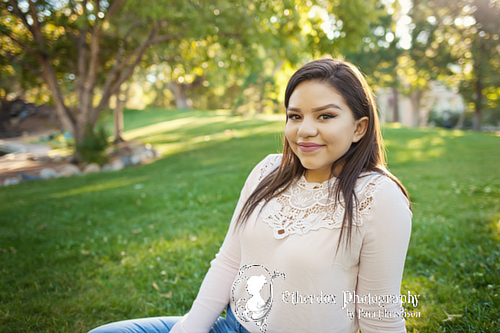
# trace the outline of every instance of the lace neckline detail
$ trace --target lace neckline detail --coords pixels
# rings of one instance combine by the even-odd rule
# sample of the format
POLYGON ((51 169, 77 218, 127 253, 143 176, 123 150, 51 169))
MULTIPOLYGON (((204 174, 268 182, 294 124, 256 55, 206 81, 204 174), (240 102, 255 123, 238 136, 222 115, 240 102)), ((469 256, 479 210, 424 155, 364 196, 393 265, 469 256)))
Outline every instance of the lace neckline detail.
MULTIPOLYGON (((290 235, 303 235, 311 231, 323 228, 330 229, 341 228, 345 210, 343 197, 336 204, 329 194, 329 186, 336 178, 330 179, 322 183, 316 183, 308 182, 303 175, 296 181, 283 193, 269 201, 262 209, 262 221, 270 226, 276 239, 282 239, 290 235)), ((359 179, 355 189, 359 204, 355 208, 353 213, 353 226, 359 227, 363 225, 365 217, 370 213, 373 201, 373 196, 379 186, 387 178, 382 175, 375 173, 363 173, 359 179)))

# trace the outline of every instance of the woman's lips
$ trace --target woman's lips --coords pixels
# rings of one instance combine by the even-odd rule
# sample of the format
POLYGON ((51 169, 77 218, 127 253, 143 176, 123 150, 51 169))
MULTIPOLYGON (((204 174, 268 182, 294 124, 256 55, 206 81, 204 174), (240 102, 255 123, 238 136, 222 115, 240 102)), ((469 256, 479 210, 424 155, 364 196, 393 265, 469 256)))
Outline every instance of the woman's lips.
POLYGON ((304 143, 298 143, 299 149, 304 152, 310 152, 315 151, 323 147, 323 145, 321 145, 313 143, 306 143, 302 142, 304 143))

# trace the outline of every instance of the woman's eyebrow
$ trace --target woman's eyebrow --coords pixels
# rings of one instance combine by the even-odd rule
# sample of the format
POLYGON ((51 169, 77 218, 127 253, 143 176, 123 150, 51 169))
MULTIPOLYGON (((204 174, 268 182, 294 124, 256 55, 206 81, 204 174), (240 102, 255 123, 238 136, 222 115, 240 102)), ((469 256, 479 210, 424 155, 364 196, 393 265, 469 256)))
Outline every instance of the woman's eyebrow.
MULTIPOLYGON (((317 107, 312 109, 312 112, 317 112, 322 111, 328 109, 337 109, 342 110, 342 108, 336 104, 331 103, 323 106, 317 107)), ((301 109, 296 107, 288 107, 286 111, 302 112, 301 111, 301 109)))
POLYGON ((323 111, 323 110, 332 108, 333 109, 337 109, 341 110, 343 109, 339 106, 335 104, 329 104, 315 108, 312 109, 313 112, 323 111))

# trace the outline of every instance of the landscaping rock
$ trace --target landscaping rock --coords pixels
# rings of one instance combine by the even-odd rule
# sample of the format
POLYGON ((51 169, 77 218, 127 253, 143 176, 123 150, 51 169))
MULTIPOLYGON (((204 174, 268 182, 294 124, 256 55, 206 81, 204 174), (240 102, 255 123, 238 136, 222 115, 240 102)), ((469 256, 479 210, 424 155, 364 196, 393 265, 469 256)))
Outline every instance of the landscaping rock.
POLYGON ((136 152, 131 158, 132 164, 135 165, 144 164, 155 158, 155 153, 151 150, 145 148, 141 150, 136 152))
POLYGON ((111 164, 107 163, 109 164, 105 164, 103 167, 102 165, 101 172, 107 172, 112 171, 111 168, 112 167, 111 164))
POLYGON ((131 157, 131 162, 133 166, 141 164, 141 154, 139 153, 137 153, 132 156, 131 157))
POLYGON ((110 164, 110 171, 116 171, 124 169, 125 167, 124 163, 119 159, 110 164))
POLYGON ((93 173, 97 173, 100 172, 100 166, 96 163, 91 163, 84 168, 83 173, 84 175, 93 173))
POLYGON ((120 158, 120 159, 123 163, 125 167, 128 167, 133 165, 133 163, 130 155, 126 155, 121 157, 120 158))
POLYGON ((42 179, 41 177, 28 174, 22 172, 18 172, 18 174, 22 182, 24 182, 37 181, 42 179))
POLYGON ((68 177, 81 174, 81 172, 79 168, 76 165, 72 164, 63 164, 59 169, 58 175, 61 177, 68 177))
POLYGON ((9 177, 11 178, 6 178, 3 185, 6 186, 15 185, 20 183, 20 180, 18 178, 14 177, 9 177))
POLYGON ((56 155, 52 157, 52 161, 56 163, 59 163, 64 161, 64 157, 63 157, 59 155, 56 155))
POLYGON ((13 142, 7 142, 4 140, 0 140, 0 147, 5 155, 0 156, 0 162, 5 163, 11 163, 23 162, 23 165, 28 165, 29 162, 36 162, 36 167, 21 167, 16 170, 19 174, 15 178, 15 172, 7 174, 0 178, 0 186, 6 185, 10 185, 37 180, 42 180, 76 175, 119 170, 132 166, 149 163, 162 156, 151 144, 139 144, 131 142, 121 144, 119 149, 110 151, 110 162, 101 168, 96 164, 91 164, 87 165, 80 170, 76 163, 75 157, 71 155, 67 156, 56 155, 52 157, 48 154, 50 150, 48 146, 13 142), (38 164, 51 163, 52 165, 41 166, 38 164))
POLYGON ((40 178, 45 179, 58 178, 59 176, 55 170, 51 168, 45 168, 40 171, 40 178))

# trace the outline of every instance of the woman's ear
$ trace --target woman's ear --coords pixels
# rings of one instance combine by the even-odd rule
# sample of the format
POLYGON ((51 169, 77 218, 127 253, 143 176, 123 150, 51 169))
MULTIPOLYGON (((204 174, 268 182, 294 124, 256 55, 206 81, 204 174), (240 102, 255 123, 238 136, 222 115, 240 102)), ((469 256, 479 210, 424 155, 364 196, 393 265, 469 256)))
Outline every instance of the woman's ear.
POLYGON ((365 134, 367 130, 369 121, 368 117, 365 116, 355 121, 355 129, 352 142, 357 142, 361 140, 365 134))

